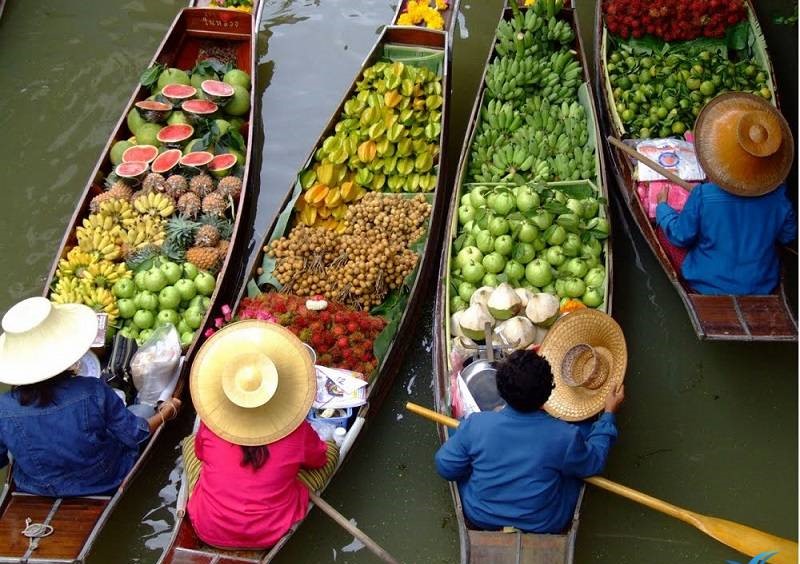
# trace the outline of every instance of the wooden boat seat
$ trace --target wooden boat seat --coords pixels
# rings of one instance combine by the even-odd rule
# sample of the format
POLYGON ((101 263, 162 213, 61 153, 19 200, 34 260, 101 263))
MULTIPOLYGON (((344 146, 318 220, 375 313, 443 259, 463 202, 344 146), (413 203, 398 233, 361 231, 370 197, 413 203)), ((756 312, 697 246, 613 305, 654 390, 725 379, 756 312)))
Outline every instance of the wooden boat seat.
POLYGON ((7 557, 29 557, 29 562, 36 562, 42 559, 70 559, 77 558, 93 529, 96 522, 111 499, 109 496, 100 496, 73 498, 49 498, 13 492, 0 517, 0 553, 7 557), (48 524, 53 527, 53 534, 39 539, 38 547, 28 555, 30 540, 22 534, 28 517, 32 523, 48 524))
POLYGON ((772 340, 783 340, 792 341, 797 339, 797 327, 793 317, 781 295, 749 296, 712 296, 690 293, 688 296, 693 305, 703 332, 706 338, 719 339, 753 340, 768 337, 772 340))
POLYGON ((523 534, 518 532, 514 533, 500 534, 492 532, 469 530, 470 552, 469 562, 479 562, 483 564, 565 564, 565 554, 570 553, 568 546, 569 536, 557 534, 523 534))

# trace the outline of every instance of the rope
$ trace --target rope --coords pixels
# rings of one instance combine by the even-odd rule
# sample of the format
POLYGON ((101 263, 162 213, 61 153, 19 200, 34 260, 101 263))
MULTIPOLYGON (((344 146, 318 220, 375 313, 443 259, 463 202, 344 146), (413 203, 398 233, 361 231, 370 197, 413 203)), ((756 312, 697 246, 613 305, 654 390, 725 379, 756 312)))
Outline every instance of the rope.
POLYGON ((42 523, 33 523, 31 518, 29 517, 25 519, 26 527, 22 530, 22 534, 29 539, 29 552, 37 549, 40 539, 49 536, 54 532, 54 528, 52 526, 42 523))

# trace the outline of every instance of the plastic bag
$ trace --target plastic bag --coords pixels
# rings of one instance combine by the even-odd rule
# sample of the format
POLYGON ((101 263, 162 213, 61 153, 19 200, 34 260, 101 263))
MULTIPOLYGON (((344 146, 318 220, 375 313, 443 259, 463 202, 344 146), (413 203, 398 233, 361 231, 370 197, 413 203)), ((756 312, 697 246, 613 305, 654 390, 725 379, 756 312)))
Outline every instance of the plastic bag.
POLYGON ((143 343, 131 360, 131 372, 134 385, 137 391, 137 403, 155 405, 160 395, 170 382, 181 358, 181 347, 180 338, 174 325, 168 324, 155 329, 149 339, 143 343))

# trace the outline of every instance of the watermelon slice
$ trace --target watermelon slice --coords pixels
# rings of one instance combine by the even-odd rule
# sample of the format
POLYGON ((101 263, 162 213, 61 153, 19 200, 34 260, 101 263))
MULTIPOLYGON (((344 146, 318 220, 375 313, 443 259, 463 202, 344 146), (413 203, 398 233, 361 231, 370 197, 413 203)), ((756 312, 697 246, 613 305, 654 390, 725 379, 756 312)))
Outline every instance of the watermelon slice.
POLYGON ((158 156, 159 152, 158 148, 152 145, 137 145, 130 147, 123 152, 122 157, 122 163, 137 162, 149 163, 152 161, 158 156))
POLYGON ((205 100, 193 99, 185 101, 181 104, 182 111, 189 117, 190 121, 195 122, 207 118, 218 110, 218 105, 210 100, 205 100))
POLYGON ((207 168, 215 177, 223 177, 228 175, 237 162, 236 156, 231 153, 226 153, 215 156, 208 164, 207 168))
POLYGON ((186 167, 199 168, 204 167, 210 163, 214 159, 214 155, 212 153, 204 151, 195 151, 187 154, 180 159, 180 164, 186 167))
POLYGON ((201 83, 201 89, 208 97, 212 101, 223 105, 229 101, 235 92, 233 86, 224 82, 216 80, 206 80, 201 83))
POLYGON ((148 170, 148 163, 142 162, 128 162, 126 163, 122 163, 115 168, 115 172, 119 177, 129 179, 137 180, 141 179, 148 170))
POLYGON ((170 147, 177 147, 183 144, 189 139, 191 138, 194 132, 194 128, 188 124, 174 124, 162 128, 157 135, 157 140, 162 143, 170 147))
POLYGON ((139 113, 145 121, 153 123, 163 123, 168 117, 172 110, 172 105, 152 100, 144 100, 134 103, 139 113))
POLYGON ((170 149, 157 156, 155 160, 151 164, 151 169, 153 173, 165 174, 174 168, 180 161, 182 154, 180 149, 170 149))
POLYGON ((162 89, 161 94, 171 102, 175 106, 179 105, 181 101, 191 98, 197 93, 197 89, 189 85, 179 84, 168 84, 162 89))

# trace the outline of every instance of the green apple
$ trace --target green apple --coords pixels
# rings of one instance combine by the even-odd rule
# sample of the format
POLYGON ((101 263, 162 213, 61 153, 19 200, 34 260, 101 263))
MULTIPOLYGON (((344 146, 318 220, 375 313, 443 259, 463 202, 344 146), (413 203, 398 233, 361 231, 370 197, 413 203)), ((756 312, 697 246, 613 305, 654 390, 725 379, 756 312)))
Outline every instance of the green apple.
POLYGON ((192 330, 188 325, 185 320, 181 317, 176 327, 178 331, 181 335, 188 332, 192 332, 192 330))
POLYGON ((133 318, 134 324, 140 329, 148 329, 152 327, 155 321, 155 317, 151 311, 145 310, 140 310, 135 313, 133 318))
POLYGON ((186 301, 187 302, 193 299, 197 294, 197 289, 193 281, 189 279, 180 279, 174 284, 174 288, 179 292, 182 301, 186 301))
POLYGON ((139 335, 139 329, 134 326, 130 326, 128 327, 123 327, 119 332, 121 336, 131 339, 136 339, 139 335))
POLYGON ((112 292, 115 297, 130 299, 135 295, 136 289, 136 284, 129 278, 125 278, 117 281, 112 288, 112 292))
POLYGON ((206 309, 203 304, 203 300, 204 296, 198 295, 197 295, 189 301, 188 305, 186 309, 188 309, 192 307, 196 307, 200 308, 204 310, 206 309))
POLYGON ((206 272, 201 272, 194 278, 194 283, 199 293, 204 296, 211 296, 214 290, 216 282, 214 276, 206 272))
POLYGON ((142 310, 156 311, 158 308, 158 297, 152 292, 144 290, 135 295, 134 302, 136 307, 142 310))
POLYGON ((133 317, 137 311, 137 307, 133 300, 128 298, 121 298, 117 300, 117 304, 119 312, 120 317, 124 319, 129 319, 133 317))
POLYGON ((160 269, 164 274, 167 278, 168 284, 175 284, 182 277, 183 271, 180 265, 170 261, 166 261, 160 265, 160 269))
POLYGON ((163 309, 157 314, 156 320, 158 325, 169 324, 176 326, 181 319, 177 312, 172 309, 163 309))
POLYGON ((181 345, 187 347, 193 342, 196 333, 192 331, 188 331, 181 333, 180 338, 181 345))
POLYGON ((205 313, 200 307, 192 306, 186 310, 183 314, 183 318, 186 323, 190 329, 197 329, 201 326, 205 313))
POLYGON ((205 296, 201 299, 201 306, 204 311, 208 310, 211 304, 211 300, 209 297, 205 296))
POLYGON ((145 289, 151 292, 160 292, 164 287, 168 285, 168 281, 166 276, 160 268, 154 266, 145 272, 143 280, 145 289))
POLYGON ((183 277, 187 279, 192 280, 196 277, 200 270, 193 264, 188 262, 184 262, 182 267, 183 273, 183 277))
POLYGON ((144 329, 139 332, 139 336, 137 340, 137 344, 141 345, 151 337, 153 330, 149 328, 148 329, 144 329))
POLYGON ((134 283, 137 289, 142 290, 146 289, 145 288, 144 283, 145 270, 137 272, 137 273, 134 277, 134 283))
POLYGON ((159 309, 164 310, 176 310, 180 304, 181 298, 180 292, 173 286, 165 286, 159 293, 158 297, 159 305, 159 309))

